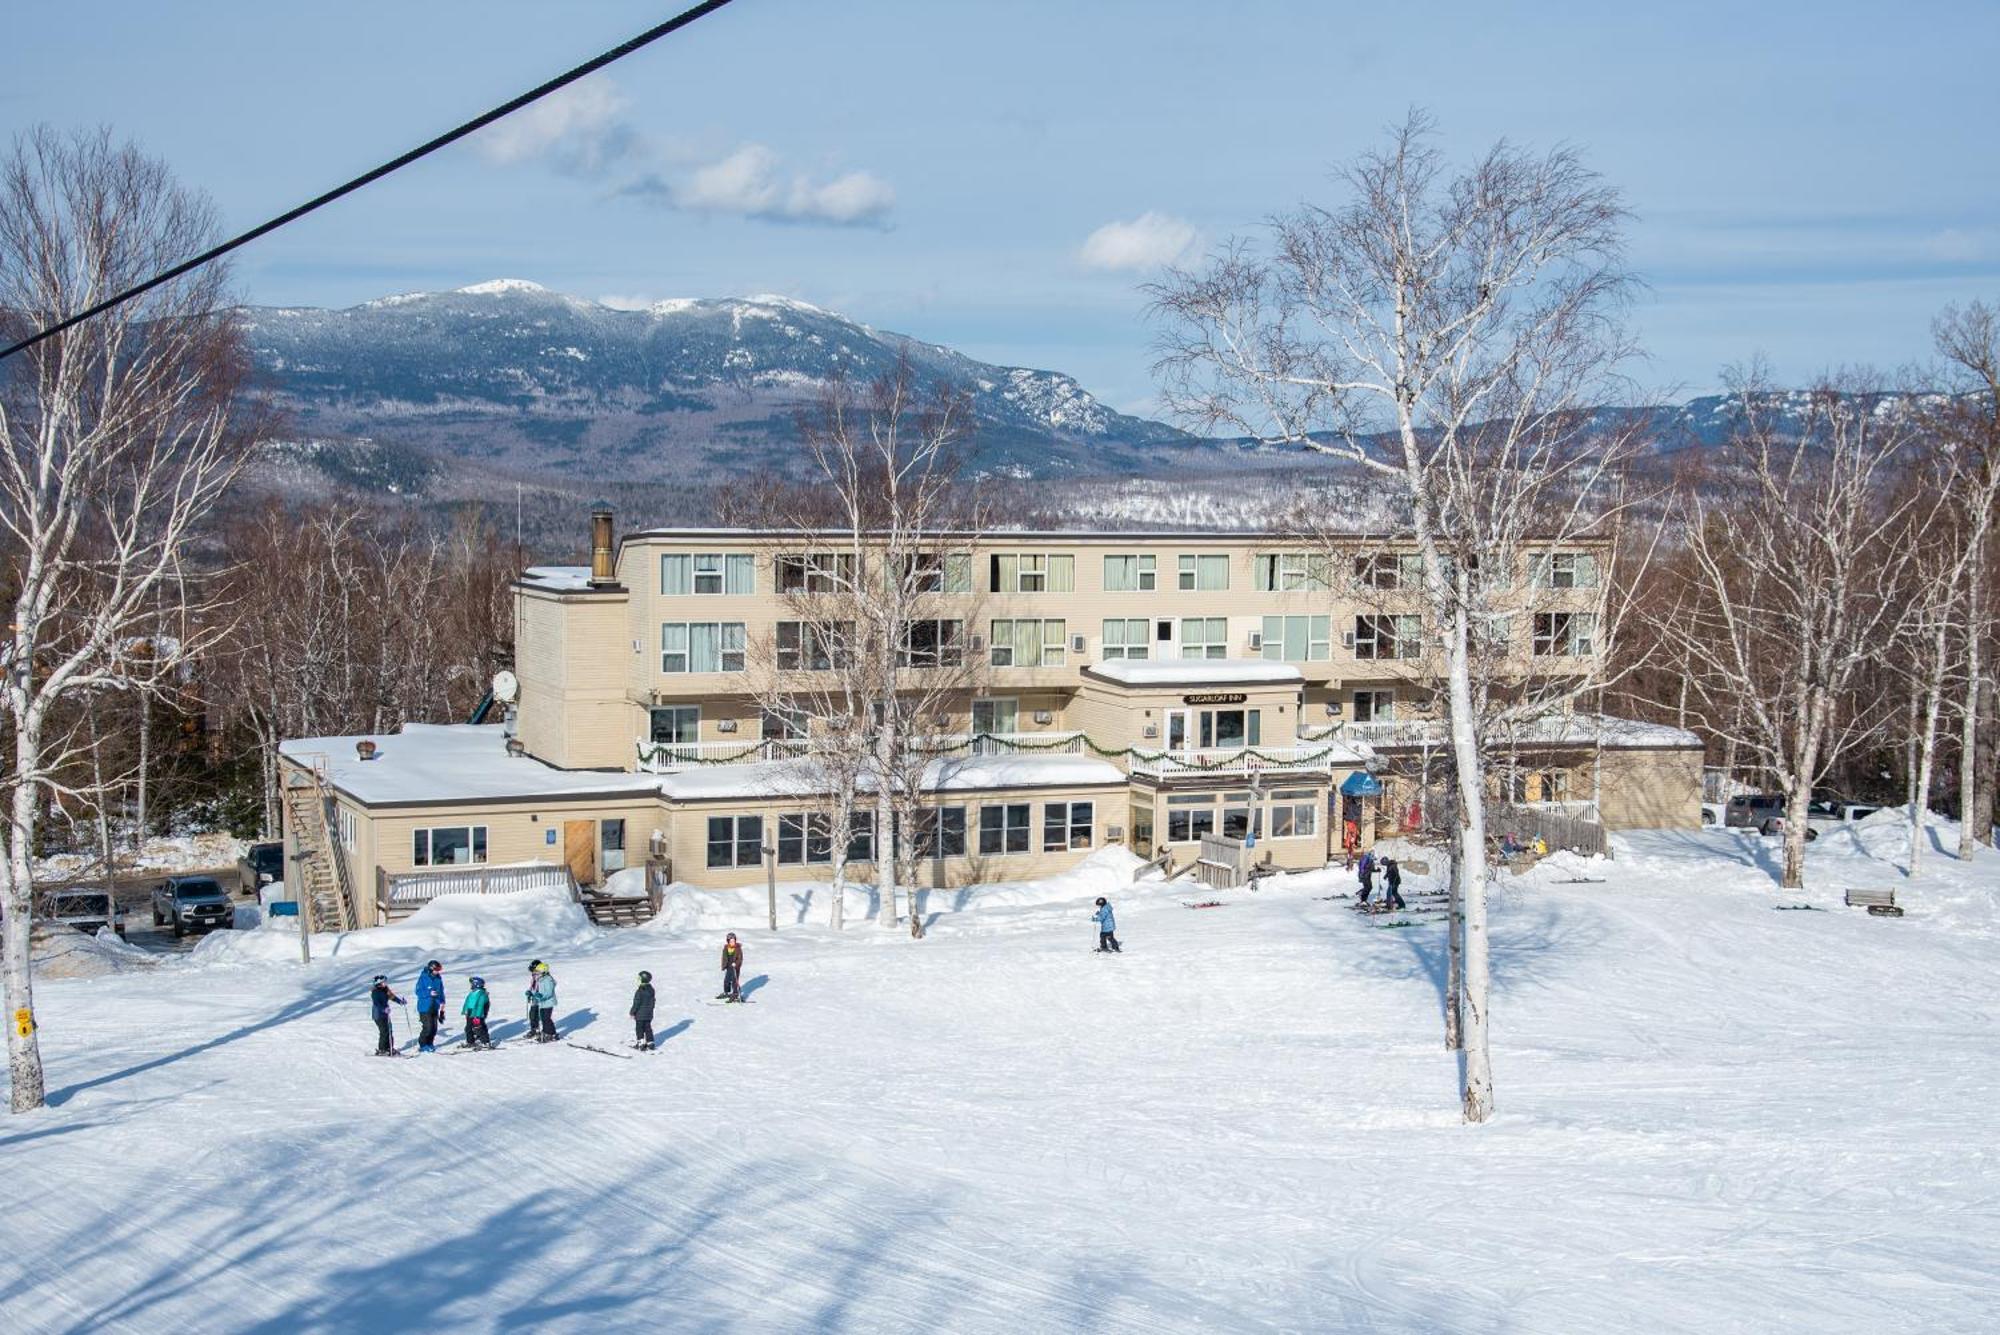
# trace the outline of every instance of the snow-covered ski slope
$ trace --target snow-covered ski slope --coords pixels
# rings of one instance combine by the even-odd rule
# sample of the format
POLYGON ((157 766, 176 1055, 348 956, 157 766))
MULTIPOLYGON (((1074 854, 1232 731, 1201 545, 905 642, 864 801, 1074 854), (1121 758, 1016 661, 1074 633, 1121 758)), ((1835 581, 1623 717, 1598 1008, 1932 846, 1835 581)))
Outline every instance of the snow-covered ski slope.
POLYGON ((380 945, 352 936, 304 968, 239 941, 131 974, 50 982, 40 991, 55 1108, 1 1123, 0 1328, 12 1331, 1331 1331, 1981 1331, 2000 1321, 2000 1174, 1995 1167, 1994 980, 2000 976, 2000 856, 1964 867, 1937 852, 1914 889, 1902 886, 1893 834, 1879 827, 1814 845, 1809 894, 1776 891, 1768 841, 1723 831, 1630 836, 1609 864, 1552 863, 1502 889, 1495 912, 1497 1121, 1463 1128, 1438 1021, 1442 927, 1388 928, 1322 896, 1352 888, 1339 873, 1295 877, 1252 894, 1126 884, 1122 851, 1052 883, 932 899, 937 922, 921 944, 863 922, 834 938, 783 889, 783 930, 764 930, 761 894, 716 910, 682 898, 662 924, 623 933, 578 929, 558 905, 512 909, 472 931, 464 906, 441 906, 433 943, 407 925, 380 945), (377 1061, 364 992, 378 968, 406 989, 429 954, 444 953, 453 1011, 472 971, 489 980, 502 1051, 377 1061), (520 1041, 525 961, 537 953, 556 965, 564 1037, 622 1051, 636 970, 654 973, 660 1052, 626 1061, 520 1041), (750 1006, 711 1008, 722 928, 745 937, 750 1006), (1886 921, 1838 905, 1846 884, 1897 884, 1910 916, 1886 921), (1112 894, 1126 953, 1095 956, 1088 904, 1112 894))

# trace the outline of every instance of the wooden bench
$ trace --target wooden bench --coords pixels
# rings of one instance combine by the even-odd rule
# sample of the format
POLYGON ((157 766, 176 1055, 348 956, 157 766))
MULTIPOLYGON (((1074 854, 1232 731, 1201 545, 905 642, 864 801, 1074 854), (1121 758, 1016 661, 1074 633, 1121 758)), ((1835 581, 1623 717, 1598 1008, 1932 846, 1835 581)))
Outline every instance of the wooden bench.
POLYGON ((1902 917, 1905 910, 1895 904, 1895 894, 1893 889, 1875 888, 1850 888, 1845 891, 1845 904, 1849 907, 1864 907, 1871 916, 1902 917))

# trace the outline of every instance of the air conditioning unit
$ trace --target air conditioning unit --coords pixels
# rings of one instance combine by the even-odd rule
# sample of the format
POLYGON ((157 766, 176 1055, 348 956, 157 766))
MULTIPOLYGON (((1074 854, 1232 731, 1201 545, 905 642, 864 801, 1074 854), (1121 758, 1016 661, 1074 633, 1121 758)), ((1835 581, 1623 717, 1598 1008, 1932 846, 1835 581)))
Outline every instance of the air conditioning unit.
POLYGON ((984 637, 976 633, 970 636, 969 642, 971 651, 976 652, 982 652, 985 647, 984 637))
POLYGON ((1032 715, 1033 721, 1036 725, 1047 726, 1053 722, 1053 712, 1048 710, 1037 710, 1032 715))
POLYGON ((1343 632, 1342 639, 1343 647, 1351 649, 1355 646, 1355 634, 1351 631, 1343 632))
POLYGON ((716 729, 719 734, 732 734, 738 731, 738 720, 725 718, 716 721, 716 729))
POLYGON ((1336 700, 1328 702, 1325 707, 1326 713, 1329 718, 1341 718, 1343 710, 1342 703, 1336 700))
POLYGON ((1075 634, 1070 637, 1071 652, 1080 655, 1087 652, 1087 637, 1082 634, 1075 634))
POLYGON ((1262 631, 1253 631, 1249 633, 1248 642, 1249 649, 1254 652, 1262 650, 1264 641, 1262 631))
POLYGON ((1158 725, 1149 723, 1144 726, 1143 735, 1146 739, 1156 739, 1159 734, 1158 725))

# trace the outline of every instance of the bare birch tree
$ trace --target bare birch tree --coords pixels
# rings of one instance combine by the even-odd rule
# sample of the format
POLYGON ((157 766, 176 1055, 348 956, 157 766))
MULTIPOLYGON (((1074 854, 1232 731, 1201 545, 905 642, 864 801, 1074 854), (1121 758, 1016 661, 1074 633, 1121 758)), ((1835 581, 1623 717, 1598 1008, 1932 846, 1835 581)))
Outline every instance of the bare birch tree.
POLYGON ((1744 425, 1732 447, 1740 466, 1719 499, 1697 490, 1683 500, 1680 616, 1660 628, 1663 636, 1687 641, 1690 684, 1709 727, 1772 772, 1787 798, 1782 885, 1803 887, 1808 805, 1815 787, 1844 754, 1876 735, 1901 704, 1890 696, 1861 697, 1852 690, 1865 664, 1900 641, 1908 615, 1906 576, 1913 557, 1907 535, 1919 493, 1893 487, 1911 458, 1913 420, 1895 402, 1825 384, 1812 392, 1795 420, 1785 420, 1772 396, 1749 386, 1738 396, 1744 425))
POLYGON ((1268 255, 1238 241, 1199 273, 1178 273, 1154 290, 1156 311, 1167 323, 1159 369, 1169 405, 1186 421, 1335 456, 1390 485, 1421 564, 1419 595, 1442 663, 1441 713, 1459 798, 1458 858, 1464 906, 1463 1108, 1467 1121, 1488 1120, 1495 1106, 1488 1040, 1487 772, 1474 697, 1475 618, 1498 607, 1534 513, 1567 488, 1582 513, 1611 473, 1588 432, 1587 408, 1624 396, 1611 377, 1629 348, 1616 318, 1628 286, 1618 258, 1624 212, 1618 198, 1568 149, 1537 156, 1502 143, 1461 173, 1450 173, 1425 114, 1413 113, 1380 151, 1364 154, 1335 177, 1350 199, 1335 209, 1308 207, 1271 223, 1268 255))
MULTIPOLYGON (((246 436, 232 426, 231 410, 243 360, 220 269, 210 266, 0 362, 0 523, 12 595, 0 703, 10 735, 4 948, 12 1106, 16 1112, 42 1106, 45 1082, 33 1016, 30 963, 35 851, 44 799, 67 792, 60 776, 86 740, 50 729, 59 704, 106 689, 154 692, 214 636, 188 557, 193 538, 246 457, 246 436), (141 636, 154 648, 148 655, 125 652, 141 636)), ((0 339, 12 340, 150 276, 210 244, 217 230, 208 204, 178 187, 164 165, 100 133, 66 137, 42 128, 20 138, 0 166, 0 339)))

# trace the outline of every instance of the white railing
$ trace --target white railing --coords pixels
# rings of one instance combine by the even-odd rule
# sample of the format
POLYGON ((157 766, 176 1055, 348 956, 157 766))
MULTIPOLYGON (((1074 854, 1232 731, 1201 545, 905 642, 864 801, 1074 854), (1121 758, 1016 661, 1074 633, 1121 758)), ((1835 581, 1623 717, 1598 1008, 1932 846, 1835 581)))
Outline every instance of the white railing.
POLYGON ((928 743, 939 749, 967 747, 973 755, 991 755, 1021 752, 1032 754, 1081 754, 1085 749, 1083 731, 1040 731, 941 735, 928 743))
POLYGON ((385 911, 413 909, 445 894, 505 894, 538 889, 560 889, 574 894, 575 882, 566 864, 529 863, 491 865, 477 864, 395 873, 378 870, 378 901, 385 911))
POLYGON ((1131 772, 1158 775, 1189 773, 1245 776, 1268 773, 1309 772, 1322 773, 1336 767, 1347 768, 1359 764, 1361 759, 1336 742, 1289 747, 1181 749, 1153 752, 1137 749, 1131 757, 1131 772))
POLYGON ((638 743, 641 767, 650 773, 666 773, 689 767, 722 763, 746 763, 797 758, 808 753, 808 743, 801 739, 760 739, 752 737, 739 740, 734 739, 689 743, 638 743))

